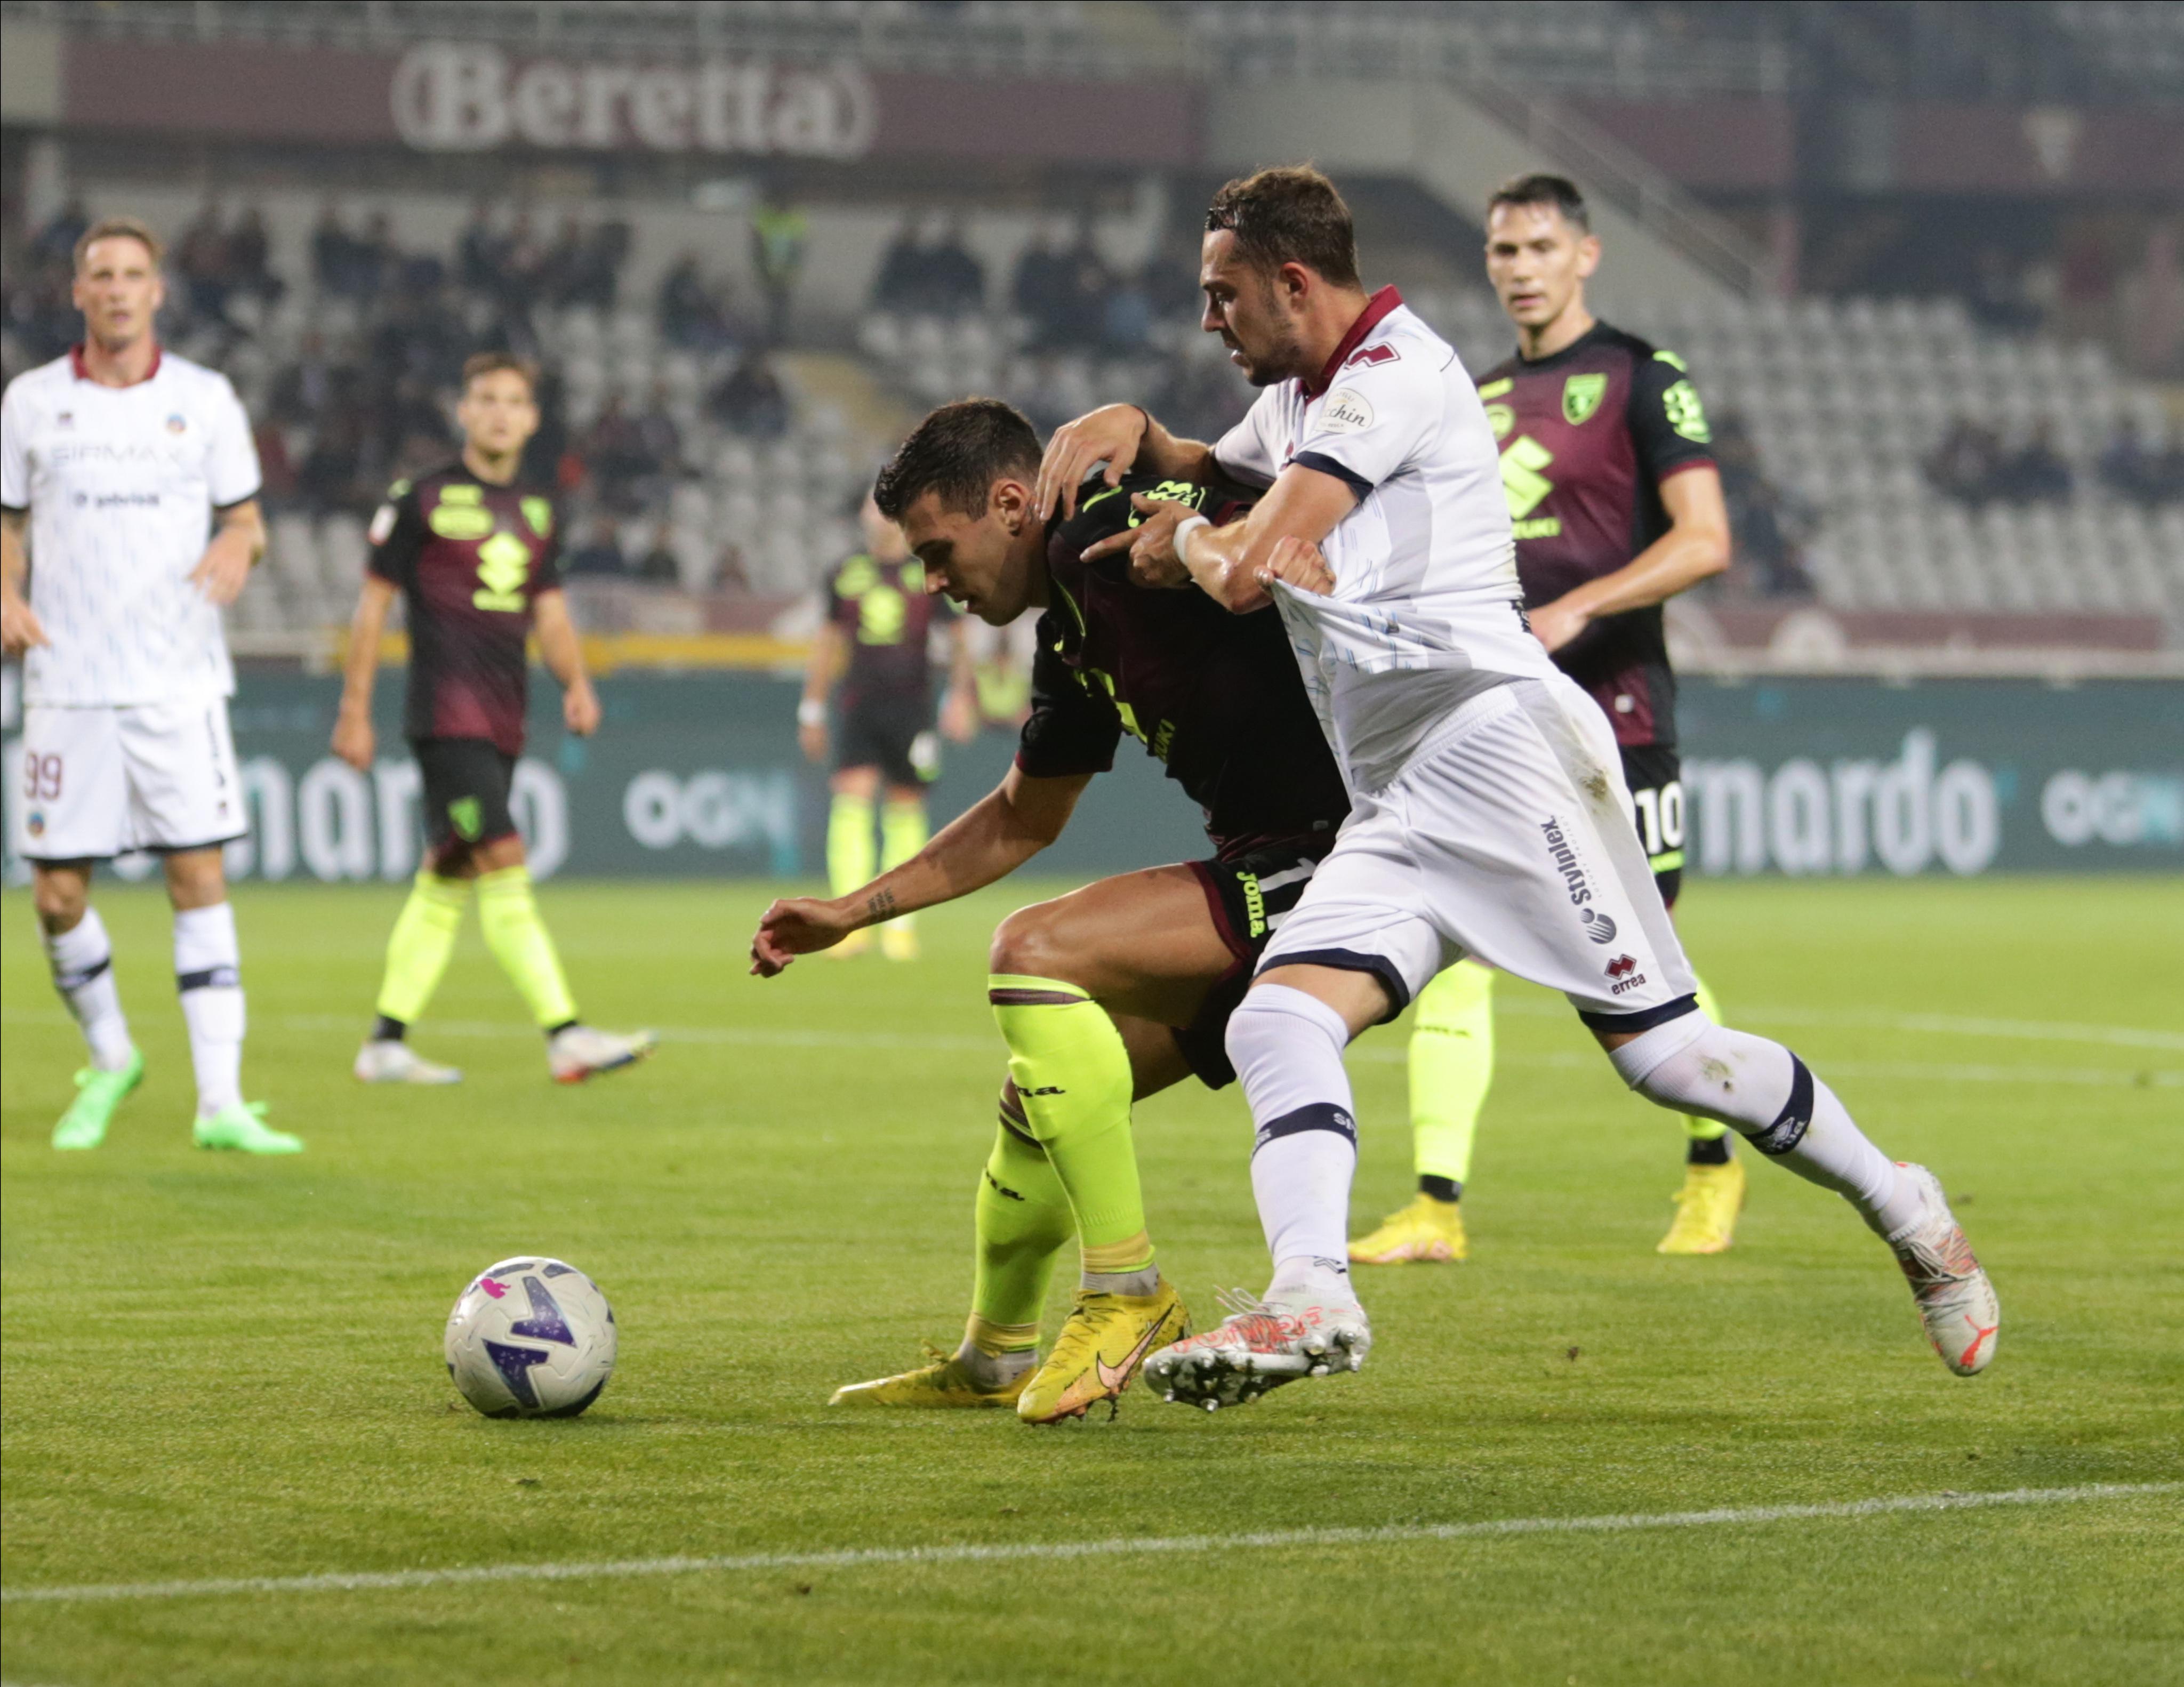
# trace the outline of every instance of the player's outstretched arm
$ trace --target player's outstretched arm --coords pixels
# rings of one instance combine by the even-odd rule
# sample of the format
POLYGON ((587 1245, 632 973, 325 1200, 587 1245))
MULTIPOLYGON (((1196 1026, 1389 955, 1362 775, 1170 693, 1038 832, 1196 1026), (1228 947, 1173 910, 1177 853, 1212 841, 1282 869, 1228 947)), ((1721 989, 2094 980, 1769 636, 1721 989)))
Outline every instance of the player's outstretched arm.
POLYGON ((1213 453, 1209 444, 1176 437, 1138 405, 1117 404, 1103 407, 1063 426, 1051 437, 1044 454, 1034 493, 1034 514, 1039 521, 1050 520, 1058 506, 1066 518, 1075 515, 1078 488, 1095 464, 1106 462, 1105 482, 1114 487, 1130 470, 1195 482, 1206 479, 1214 470, 1213 453))
POLYGON ((1091 774, 1034 779, 1012 766, 1000 787, 941 831, 916 856, 855 892, 836 899, 788 899, 775 901, 762 916, 751 944, 752 972, 760 977, 777 977, 797 955, 830 948, 856 929, 962 896, 1005 877, 1060 837, 1091 774))
POLYGON ((13 509, 0 511, 0 643, 8 656, 20 656, 33 646, 47 646, 49 640, 22 591, 27 574, 27 556, 24 539, 28 512, 13 509))
POLYGON ((534 600, 535 625, 542 660, 563 688, 565 724, 577 736, 588 736, 598 728, 601 714, 600 704, 583 664, 581 642, 567 605, 565 591, 558 588, 539 593, 534 600))
POLYGON ((385 621, 397 588, 391 582, 375 575, 367 575, 353 617, 344 666, 344 682, 332 743, 333 754, 360 771, 370 770, 375 752, 375 736, 370 716, 370 706, 385 621))

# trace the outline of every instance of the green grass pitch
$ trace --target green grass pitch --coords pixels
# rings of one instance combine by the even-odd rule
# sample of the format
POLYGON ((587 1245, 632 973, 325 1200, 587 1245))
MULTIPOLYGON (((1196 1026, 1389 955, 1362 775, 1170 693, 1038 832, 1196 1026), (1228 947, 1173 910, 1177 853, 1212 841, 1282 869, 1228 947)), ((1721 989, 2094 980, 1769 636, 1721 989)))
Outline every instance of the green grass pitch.
MULTIPOLYGON (((1524 986, 1500 993, 1503 1050, 1468 1200, 1473 1262, 1363 1272, 1379 1344, 1367 1370, 1210 1417, 1132 1394, 1117 1421, 1034 1432, 997 1413, 898 1417, 829 1413, 827 1392, 956 1340, 968 1284, 968 1215, 1002 1064, 982 996, 985 936, 1006 910, 1056 887, 1017 884, 926 916, 921 961, 807 962, 772 984, 747 978, 739 956, 767 890, 752 884, 549 884, 542 898, 590 1017, 666 1033, 656 1060, 582 1089, 560 1089, 472 927, 419 1046, 469 1069, 452 1091, 365 1090, 348 1077, 398 890, 246 887, 237 896, 253 1022, 246 1087, 310 1146, 293 1161, 198 1154, 163 902, 144 888, 102 890, 125 996, 152 1071, 98 1154, 58 1156, 46 1144, 81 1048, 47 983, 24 895, 3 899, 4 1588, 985 1544, 1004 1546, 1824 1504, 1936 1493, 2176 1483, 2184 1474, 2184 899, 2175 880, 1696 884, 1685 929, 1729 1016, 1791 1041, 1892 1152, 1939 1168, 1998 1284, 2007 1317, 1996 1367, 1958 1382, 1928 1351, 1889 1260, 1838 1201, 1759 1163, 1736 1251, 1713 1261, 1657 1257, 1680 1151, 1674 1124, 1627 1095, 1561 1005, 1524 986), (569 1423, 488 1423, 460 1405, 439 1365, 441 1321, 471 1272, 529 1250, 565 1256, 598 1277, 619 1311, 622 1367, 590 1415, 569 1423)), ((0 1664, 8 1684, 828 1682, 2142 1683, 2184 1680, 2184 1489, 2075 1501, 1584 1533, 1222 1545, 1191 1551, 755 1566, 664 1575, 5 1605, 0 1664)), ((1262 1280, 1241 1098, 1190 1088, 1143 1105, 1138 1131, 1161 1257, 1203 1319, 1218 1287, 1262 1280)), ((1354 1217, 1372 1219, 1408 1190, 1401 1032, 1377 1031, 1352 1054, 1364 1139, 1354 1217)))

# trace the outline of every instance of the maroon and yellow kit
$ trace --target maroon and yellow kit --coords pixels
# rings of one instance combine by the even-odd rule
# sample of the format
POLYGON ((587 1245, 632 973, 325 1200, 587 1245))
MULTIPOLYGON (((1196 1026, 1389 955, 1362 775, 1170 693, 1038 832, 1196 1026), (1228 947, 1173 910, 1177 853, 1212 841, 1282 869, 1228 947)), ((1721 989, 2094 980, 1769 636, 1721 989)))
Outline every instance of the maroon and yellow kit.
MULTIPOLYGON (((1500 445, 1502 476, 1514 532, 1518 571, 1528 608, 1552 601, 1583 582, 1620 570, 1669 530, 1659 486, 1677 473, 1713 464, 1710 434, 1701 401, 1680 358, 1602 322, 1571 345, 1538 361, 1513 356, 1482 376, 1478 388, 1500 445)), ((1665 644, 1659 605, 1598 620, 1554 656, 1557 664, 1599 702, 1624 747, 1674 745, 1674 681, 1665 644)))
POLYGON ((523 748, 527 685, 526 643, 538 594, 559 587, 559 524, 551 498, 538 489, 485 483, 459 462, 395 484, 371 523, 370 572, 403 591, 410 651, 404 732, 413 740, 483 739, 510 758, 523 748))

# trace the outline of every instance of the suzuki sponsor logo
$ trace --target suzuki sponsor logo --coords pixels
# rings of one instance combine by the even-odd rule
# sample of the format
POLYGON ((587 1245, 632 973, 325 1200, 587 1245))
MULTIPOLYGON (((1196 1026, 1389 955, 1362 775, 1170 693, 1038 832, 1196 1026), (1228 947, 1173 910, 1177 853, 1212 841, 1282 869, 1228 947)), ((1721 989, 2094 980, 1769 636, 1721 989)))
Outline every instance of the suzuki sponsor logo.
POLYGON ((491 44, 440 42, 418 45, 403 58, 393 78, 392 112, 399 135, 411 148, 427 152, 477 152, 517 145, 550 150, 612 150, 635 147, 663 153, 701 153, 854 159, 870 150, 878 126, 878 105, 871 81, 855 67, 788 67, 714 59, 691 64, 636 64, 536 58, 519 63, 491 44))

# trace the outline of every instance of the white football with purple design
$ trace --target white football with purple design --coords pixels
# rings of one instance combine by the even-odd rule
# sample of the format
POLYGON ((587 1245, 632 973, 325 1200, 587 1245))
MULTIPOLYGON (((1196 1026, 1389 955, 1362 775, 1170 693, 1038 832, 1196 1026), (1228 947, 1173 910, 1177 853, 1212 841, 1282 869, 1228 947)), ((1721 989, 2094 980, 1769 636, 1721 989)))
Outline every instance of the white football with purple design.
POLYGON ((443 1353, 452 1381, 467 1400, 488 1417, 575 1417, 588 1408, 607 1384, 616 1360, 617 1333, 614 1313, 601 1289, 583 1272, 561 1261, 539 1256, 519 1256, 493 1264, 466 1286, 448 1317, 443 1353))

